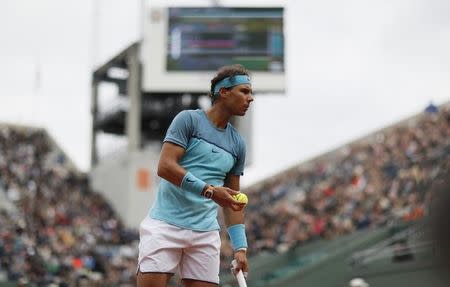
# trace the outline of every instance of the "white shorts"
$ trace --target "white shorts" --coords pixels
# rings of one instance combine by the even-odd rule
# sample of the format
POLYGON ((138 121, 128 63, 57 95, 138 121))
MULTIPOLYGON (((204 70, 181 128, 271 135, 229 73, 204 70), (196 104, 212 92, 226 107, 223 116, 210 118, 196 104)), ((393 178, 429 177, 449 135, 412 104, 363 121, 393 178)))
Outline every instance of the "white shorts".
POLYGON ((138 268, 141 273, 170 273, 174 274, 178 271, 181 279, 191 279, 219 284, 220 250, 220 238, 219 231, 198 232, 178 227, 159 220, 153 219, 148 216, 140 223, 140 238, 139 249, 138 268))

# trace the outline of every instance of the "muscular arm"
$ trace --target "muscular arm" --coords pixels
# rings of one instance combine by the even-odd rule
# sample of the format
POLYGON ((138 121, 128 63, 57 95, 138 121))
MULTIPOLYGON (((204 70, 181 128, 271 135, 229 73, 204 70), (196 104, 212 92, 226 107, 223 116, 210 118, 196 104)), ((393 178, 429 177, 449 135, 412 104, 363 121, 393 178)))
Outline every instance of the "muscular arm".
POLYGON ((182 158, 185 153, 185 149, 179 145, 169 142, 165 142, 162 147, 162 148, 158 165, 157 175, 178 186, 180 186, 186 171, 179 163, 180 159, 182 158))
MULTIPOLYGON (((227 227, 230 226, 237 224, 243 224, 244 222, 244 209, 242 209, 238 211, 236 211, 228 207, 223 207, 224 220, 227 227)), ((224 186, 225 186, 233 190, 239 191, 240 189, 240 176, 229 174, 225 180, 225 182, 224 186)))
MULTIPOLYGON (((244 213, 245 207, 240 210, 234 210, 228 207, 223 207, 224 220, 227 227, 238 224, 244 224, 244 213)), ((238 263, 236 271, 242 269, 244 272, 248 272, 249 268, 248 263, 246 251, 244 248, 234 252, 234 258, 238 263)), ((234 190, 239 191, 240 189, 240 176, 229 174, 225 180, 225 186, 234 190)))

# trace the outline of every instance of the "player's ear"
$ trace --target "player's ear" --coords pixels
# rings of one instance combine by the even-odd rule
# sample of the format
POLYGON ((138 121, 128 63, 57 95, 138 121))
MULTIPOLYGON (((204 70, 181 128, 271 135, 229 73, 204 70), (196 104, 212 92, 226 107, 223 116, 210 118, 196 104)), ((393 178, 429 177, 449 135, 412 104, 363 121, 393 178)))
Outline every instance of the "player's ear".
POLYGON ((221 88, 220 88, 219 92, 220 96, 224 97, 228 96, 229 92, 229 89, 223 87, 221 88))

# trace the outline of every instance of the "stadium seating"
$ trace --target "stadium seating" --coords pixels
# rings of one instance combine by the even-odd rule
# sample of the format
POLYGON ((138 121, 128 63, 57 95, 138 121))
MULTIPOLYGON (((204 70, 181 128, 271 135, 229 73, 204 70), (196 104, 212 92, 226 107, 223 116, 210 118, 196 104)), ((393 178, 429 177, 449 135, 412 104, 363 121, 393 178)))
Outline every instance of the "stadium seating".
POLYGON ((450 112, 448 106, 442 106, 438 113, 429 114, 425 113, 373 134, 304 164, 294 167, 251 187, 246 190, 252 200, 247 210, 247 223, 251 252, 256 254, 263 250, 281 252, 319 238, 329 239, 358 230, 417 220, 428 213, 427 207, 431 198, 427 191, 434 179, 448 169, 450 154, 450 112))
POLYGON ((81 286, 130 286, 134 285, 136 246, 131 243, 136 242, 137 234, 124 228, 108 203, 97 193, 90 191, 86 176, 76 171, 65 155, 52 141, 45 131, 26 127, 0 126, 0 192, 2 200, 0 207, 0 281, 10 281, 22 284, 31 283, 35 286, 48 286, 53 283, 59 286, 71 286, 75 283, 81 286))
MULTIPOLYGON (((428 214, 428 207, 432 197, 428 191, 432 181, 450 168, 450 111, 446 105, 390 127, 310 161, 294 167, 244 190, 250 197, 246 220, 251 264, 251 286, 294 286, 300 277, 305 286, 316 286, 318 278, 323 278, 325 272, 333 273, 345 282, 350 255, 358 249, 367 248, 392 235, 393 226, 415 222, 428 214)), ((25 127, 4 126, 0 130, 0 281, 18 281, 67 286, 74 282, 81 286, 134 286, 137 251, 137 231, 126 229, 104 198, 90 189, 87 177, 76 170, 66 156, 43 130, 25 127)), ((222 285, 233 284, 233 278, 229 276, 229 263, 232 252, 226 235, 222 233, 222 285)), ((384 265, 383 260, 372 263, 374 269, 377 263, 384 265)), ((354 274, 358 273, 358 267, 353 267, 354 274)))
MULTIPOLYGON (((274 286, 288 286, 288 273, 296 274, 301 271, 300 265, 309 258, 297 257, 290 263, 285 262, 277 254, 289 253, 301 246, 313 246, 318 239, 332 239, 361 230, 370 230, 417 221, 429 213, 429 205, 432 197, 430 187, 434 180, 448 171, 450 166, 450 114, 448 105, 444 105, 437 110, 429 111, 371 135, 306 163, 296 166, 254 186, 245 191, 250 195, 251 203, 247 210, 247 223, 251 255, 269 252, 272 256, 273 264, 263 260, 256 260, 252 269, 261 283, 252 282, 252 286, 267 286, 273 278, 274 286), (260 264, 266 269, 276 267, 272 272, 260 271, 260 264)), ((308 284, 303 279, 302 286, 318 286, 308 284)), ((224 236, 223 249, 228 247, 224 236)), ((224 270, 228 261, 222 260, 224 270)), ((230 254, 227 250, 223 254, 230 254)))

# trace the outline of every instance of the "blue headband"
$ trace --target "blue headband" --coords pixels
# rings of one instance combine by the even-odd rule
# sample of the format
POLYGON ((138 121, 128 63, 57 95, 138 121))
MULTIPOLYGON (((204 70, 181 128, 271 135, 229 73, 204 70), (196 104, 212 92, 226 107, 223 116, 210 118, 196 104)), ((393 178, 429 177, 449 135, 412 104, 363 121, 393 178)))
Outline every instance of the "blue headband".
POLYGON ((228 88, 243 84, 251 84, 251 82, 249 76, 245 75, 234 75, 236 76, 231 76, 223 79, 214 85, 214 95, 218 94, 221 88, 228 88))

